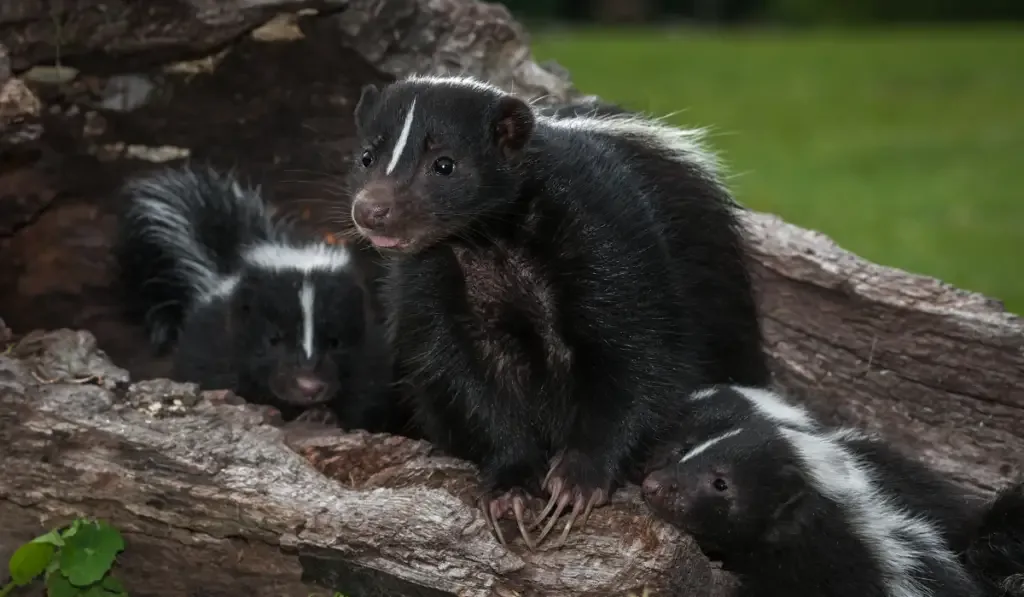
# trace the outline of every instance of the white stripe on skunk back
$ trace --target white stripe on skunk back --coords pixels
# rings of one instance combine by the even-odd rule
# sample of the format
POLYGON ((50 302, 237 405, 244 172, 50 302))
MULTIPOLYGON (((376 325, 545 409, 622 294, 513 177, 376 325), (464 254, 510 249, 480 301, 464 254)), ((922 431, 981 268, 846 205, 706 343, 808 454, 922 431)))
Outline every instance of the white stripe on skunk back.
POLYGON ((844 447, 840 442, 847 432, 842 430, 821 435, 780 426, 779 431, 790 443, 802 460, 806 473, 817 491, 842 507, 854 532, 873 554, 878 565, 883 570, 888 594, 892 597, 930 597, 934 593, 921 584, 921 574, 926 573, 927 559, 950 570, 962 567, 944 542, 938 530, 927 518, 899 506, 892 495, 885 492, 870 465, 844 447))
POLYGON ((767 389, 745 386, 729 385, 727 386, 714 386, 699 390, 691 395, 691 401, 701 401, 714 398, 721 392, 734 391, 747 401, 752 409, 759 414, 775 421, 780 424, 802 429, 815 429, 819 424, 804 407, 789 402, 777 393, 767 389))

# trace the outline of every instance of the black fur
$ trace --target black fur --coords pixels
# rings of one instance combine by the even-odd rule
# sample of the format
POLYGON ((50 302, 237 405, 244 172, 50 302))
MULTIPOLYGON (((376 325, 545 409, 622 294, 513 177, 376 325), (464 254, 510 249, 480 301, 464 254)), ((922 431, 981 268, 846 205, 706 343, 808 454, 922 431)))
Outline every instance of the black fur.
MULTIPOLYGON (((967 547, 973 528, 973 523, 987 505, 986 500, 976 492, 970 491, 875 435, 851 431, 840 439, 842 445, 870 465, 881 483, 905 507, 915 512, 925 513, 935 524, 953 551, 960 552, 967 547)), ((698 400, 691 397, 692 408, 688 416, 663 444, 659 445, 645 466, 644 473, 669 466, 697 445, 728 430, 751 425, 784 425, 791 428, 823 433, 837 429, 819 422, 809 411, 776 392, 769 392, 778 402, 792 406, 806 417, 802 420, 771 420, 755 408, 738 387, 725 385, 702 389, 709 394, 698 400)))
MULTIPOLYGON (((851 505, 818 490, 804 461, 780 432, 778 423, 764 418, 747 419, 740 431, 683 461, 679 460, 651 473, 643 484, 644 498, 658 516, 692 536, 704 552, 740 577, 739 597, 788 597, 794 595, 811 595, 823 597, 891 597, 908 594, 891 592, 887 585, 884 564, 909 551, 901 548, 887 553, 884 544, 866 539, 857 529, 856 519, 851 516, 851 505)), ((982 593, 943 540, 935 547, 905 535, 922 554, 920 565, 909 572, 920 581, 915 597, 980 597, 982 593)), ((891 497, 899 488, 886 488, 885 495, 891 497)))
POLYGON ((240 247, 277 238, 282 232, 273 223, 266 205, 257 193, 243 188, 233 176, 210 168, 187 166, 179 169, 163 168, 130 180, 124 186, 121 193, 125 206, 118 228, 113 252, 119 269, 119 282, 130 316, 143 321, 152 346, 160 353, 166 352, 174 345, 188 309, 197 296, 217 284, 222 276, 235 272, 240 266, 240 247))
POLYGON ((127 185, 128 202, 122 222, 117 256, 130 303, 145 316, 156 345, 174 345, 173 378, 197 383, 201 389, 231 389, 249 401, 277 407, 287 421, 314 407, 328 407, 342 426, 393 432, 402 422, 402 411, 394 406, 391 378, 391 357, 381 324, 373 324, 363 285, 344 249, 295 239, 287 229, 275 223, 258 192, 244 189, 230 175, 188 167, 163 170, 127 185), (300 291, 307 285, 312 299, 313 356, 306 356, 304 346, 304 319, 300 291), (282 251, 296 254, 283 266, 266 257, 282 251))
POLYGON ((971 536, 969 545, 962 558, 968 567, 985 585, 988 595, 995 597, 1024 597, 1024 483, 1016 482, 1001 491, 985 510, 971 536))
POLYGON ((354 198, 352 227, 393 255, 385 293, 390 303, 390 332, 401 373, 415 392, 418 419, 431 439, 455 455, 479 463, 489 489, 499 491, 523 487, 536 490, 554 455, 565 451, 568 484, 610 491, 641 458, 660 430, 680 415, 680 392, 715 382, 762 384, 769 378, 734 204, 713 175, 695 162, 681 162, 638 138, 556 127, 516 98, 494 91, 437 81, 411 80, 365 90, 355 112, 361 146, 350 180, 354 198), (405 151, 390 175, 384 173, 414 97, 417 109, 405 151))
MULTIPOLYGON (((715 385, 702 388, 687 397, 686 417, 679 421, 677 426, 664 436, 664 440, 656 445, 647 461, 641 463, 642 468, 639 474, 641 478, 651 471, 668 466, 699 444, 719 434, 751 422, 769 421, 743 393, 744 388, 733 385, 715 385)), ((784 424, 791 427, 823 430, 827 428, 814 418, 808 410, 796 405, 791 406, 804 416, 791 421, 776 420, 775 424, 784 424)), ((770 393, 781 402, 791 404, 778 394, 770 393)))
POLYGON ((276 407, 286 421, 295 419, 310 408, 323 404, 329 408, 343 427, 382 431, 397 431, 378 406, 391 406, 393 390, 390 385, 390 356, 381 324, 368 325, 365 319, 364 292, 349 273, 313 272, 308 277, 315 289, 314 331, 317 353, 314 359, 307 359, 302 350, 302 314, 297 296, 304 277, 299 272, 270 272, 257 267, 242 266, 238 287, 230 294, 197 306, 186 320, 174 357, 173 376, 177 379, 196 382, 203 389, 231 389, 251 402, 276 407), (311 376, 325 385, 323 392, 309 400, 296 391, 296 377, 311 376))

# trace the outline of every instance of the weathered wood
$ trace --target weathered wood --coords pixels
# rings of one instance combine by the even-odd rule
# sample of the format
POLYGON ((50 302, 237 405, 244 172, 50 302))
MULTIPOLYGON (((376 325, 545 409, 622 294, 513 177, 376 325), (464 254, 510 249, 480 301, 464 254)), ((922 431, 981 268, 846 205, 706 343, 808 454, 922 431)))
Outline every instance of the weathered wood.
POLYGON ((572 91, 568 82, 540 67, 531 59, 526 31, 501 3, 459 0, 170 0, 162 2, 137 2, 133 0, 5 0, 0 6, 0 43, 8 46, 15 71, 60 59, 67 64, 121 65, 149 62, 208 54, 284 12, 304 14, 302 26, 326 26, 341 32, 343 43, 356 50, 384 73, 398 75, 410 72, 476 75, 531 96, 543 95, 553 100, 566 99, 572 91))
POLYGON ((1024 319, 1006 312, 1000 303, 978 294, 958 289, 935 279, 873 264, 844 250, 824 235, 788 224, 774 216, 754 213, 748 219, 754 251, 766 335, 779 384, 799 396, 825 419, 872 429, 969 486, 989 492, 1024 472, 1024 354, 1024 319))
POLYGON ((305 0, 170 0, 159 2, 134 2, 130 0, 7 0, 0 5, 0 41, 10 49, 14 70, 19 71, 34 65, 58 60, 72 64, 84 56, 118 58, 122 59, 148 53, 153 57, 168 57, 176 53, 203 53, 211 51, 267 21, 278 11, 311 8, 337 10, 345 8, 346 0, 326 0, 317 2, 305 0))
POLYGON ((318 589, 311 581, 344 580, 326 587, 353 595, 372 594, 345 584, 357 566, 442 591, 430 594, 400 587, 392 578, 369 575, 369 584, 393 583, 383 594, 532 595, 624 595, 646 584, 666 595, 723 595, 715 589, 717 575, 686 538, 649 516, 633 490, 593 515, 586 531, 559 551, 533 553, 505 550, 491 536, 474 504, 476 477, 472 465, 435 453, 428 444, 401 438, 298 426, 285 432, 269 424, 259 408, 228 404, 234 397, 225 392, 196 394, 192 386, 158 380, 129 385, 127 373, 109 362, 88 332, 62 330, 26 335, 0 363, 0 443, 7 447, 0 483, 0 554, 6 555, 40 529, 79 513, 105 517, 127 534, 121 574, 132 596, 228 595, 303 596, 318 589))

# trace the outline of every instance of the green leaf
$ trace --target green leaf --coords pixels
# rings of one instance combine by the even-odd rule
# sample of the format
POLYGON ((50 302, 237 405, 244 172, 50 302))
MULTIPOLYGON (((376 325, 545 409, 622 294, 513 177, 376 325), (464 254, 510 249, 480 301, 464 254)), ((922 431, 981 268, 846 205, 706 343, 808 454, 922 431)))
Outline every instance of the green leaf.
POLYGON ((82 589, 81 597, 119 597, 122 593, 111 592, 106 589, 100 584, 94 584, 86 589, 82 589))
POLYGON ((81 591, 70 583, 68 579, 62 574, 56 573, 49 576, 47 580, 47 597, 80 597, 81 591))
POLYGON ((108 574, 102 581, 101 586, 109 592, 121 595, 126 595, 126 590, 119 580, 108 574))
POLYGON ((49 544, 57 547, 61 547, 65 544, 58 531, 52 530, 51 531, 32 540, 33 543, 38 543, 49 544))
POLYGON ((74 586, 84 587, 100 581, 110 569, 118 553, 124 549, 124 542, 119 532, 105 523, 90 522, 81 525, 73 536, 67 538, 66 543, 60 554, 60 566, 63 573, 74 586))
POLYGON ((56 550, 53 545, 46 543, 29 542, 19 547, 9 559, 9 570, 12 581, 19 586, 27 585, 34 579, 45 571, 52 559, 56 550))
POLYGON ((75 535, 84 523, 88 523, 89 521, 82 519, 75 519, 69 526, 69 527, 60 534, 65 539, 69 538, 75 535))

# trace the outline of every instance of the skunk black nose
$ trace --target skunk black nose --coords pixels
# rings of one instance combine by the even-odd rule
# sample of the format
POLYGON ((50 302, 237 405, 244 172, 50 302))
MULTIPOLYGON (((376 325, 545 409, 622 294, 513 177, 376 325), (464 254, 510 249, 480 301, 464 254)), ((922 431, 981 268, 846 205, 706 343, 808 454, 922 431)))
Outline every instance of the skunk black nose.
POLYGON ((296 386, 301 394, 306 397, 316 397, 325 387, 325 383, 318 378, 306 375, 300 375, 295 380, 296 386))
POLYGON ((370 188, 357 194, 352 205, 352 218, 357 225, 368 230, 378 230, 386 225, 392 216, 392 200, 388 193, 375 188, 370 188))

